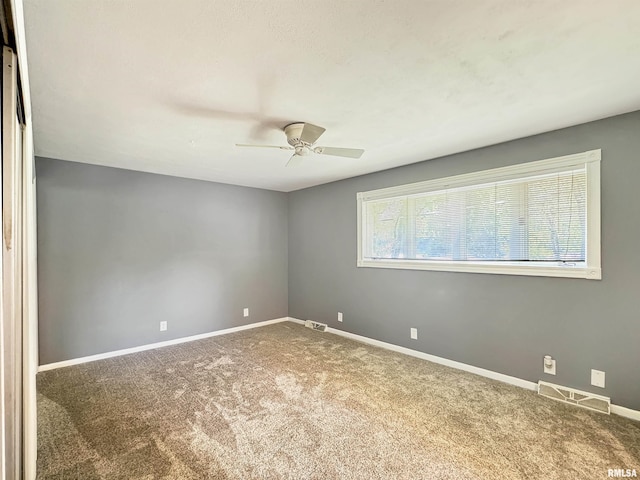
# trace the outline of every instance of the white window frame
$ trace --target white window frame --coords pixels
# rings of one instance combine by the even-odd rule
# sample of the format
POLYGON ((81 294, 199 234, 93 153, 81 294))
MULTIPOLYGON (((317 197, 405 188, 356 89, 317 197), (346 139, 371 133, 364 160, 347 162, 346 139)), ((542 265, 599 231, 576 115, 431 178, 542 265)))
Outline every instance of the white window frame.
POLYGON ((357 193, 357 267, 364 267, 423 270, 537 276, 579 278, 597 280, 601 279, 601 232, 600 177, 601 149, 569 155, 466 174, 357 193), (586 260, 583 265, 553 264, 546 262, 514 262, 440 261, 405 259, 364 258, 364 242, 367 238, 366 202, 403 196, 482 184, 499 181, 514 180, 521 177, 565 171, 570 168, 584 166, 586 170, 586 234, 587 238, 586 251, 586 260))

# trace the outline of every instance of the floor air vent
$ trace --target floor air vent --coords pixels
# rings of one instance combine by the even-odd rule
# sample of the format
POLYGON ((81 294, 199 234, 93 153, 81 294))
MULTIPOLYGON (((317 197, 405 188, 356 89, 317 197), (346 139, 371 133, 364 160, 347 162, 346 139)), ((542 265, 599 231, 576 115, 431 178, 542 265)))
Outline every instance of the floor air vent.
POLYGON ((538 393, 549 398, 567 403, 576 405, 603 413, 610 414, 610 398, 597 395, 573 389, 568 387, 560 386, 545 382, 539 380, 538 387, 538 393))
POLYGON ((305 320, 305 326, 314 330, 323 332, 327 330, 327 325, 325 324, 309 320, 305 320))

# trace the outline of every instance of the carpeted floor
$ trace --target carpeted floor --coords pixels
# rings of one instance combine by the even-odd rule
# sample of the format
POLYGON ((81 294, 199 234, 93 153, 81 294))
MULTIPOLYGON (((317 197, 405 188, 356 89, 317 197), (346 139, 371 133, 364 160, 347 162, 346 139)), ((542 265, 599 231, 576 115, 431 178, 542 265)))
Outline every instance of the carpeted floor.
POLYGON ((608 468, 635 468, 640 476, 640 424, 614 415, 607 416, 539 397, 536 393, 286 322, 242 332, 45 372, 38 375, 38 479, 383 479, 608 479, 608 468))

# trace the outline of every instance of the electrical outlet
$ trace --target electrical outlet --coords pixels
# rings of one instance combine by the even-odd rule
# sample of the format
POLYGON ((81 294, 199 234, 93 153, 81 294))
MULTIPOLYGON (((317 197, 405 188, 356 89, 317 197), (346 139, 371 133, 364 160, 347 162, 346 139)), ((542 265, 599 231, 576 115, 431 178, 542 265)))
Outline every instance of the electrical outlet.
POLYGON ((343 316, 342 312, 338 312, 337 318, 338 322, 343 322, 343 316))
POLYGON ((244 308, 243 312, 243 316, 245 317, 249 317, 249 308, 244 308))
POLYGON ((550 355, 546 355, 543 359, 543 371, 545 374, 556 375, 556 360, 551 357, 550 355))
POLYGON ((411 339, 417 339, 418 337, 417 328, 411 328, 410 331, 410 335, 411 339))
POLYGON ((160 331, 166 331, 168 326, 167 323, 167 321, 161 321, 160 324, 160 331))
POLYGON ((605 388, 605 372, 603 371, 596 370, 592 369, 591 372, 591 383, 594 387, 595 386, 602 388, 605 388))

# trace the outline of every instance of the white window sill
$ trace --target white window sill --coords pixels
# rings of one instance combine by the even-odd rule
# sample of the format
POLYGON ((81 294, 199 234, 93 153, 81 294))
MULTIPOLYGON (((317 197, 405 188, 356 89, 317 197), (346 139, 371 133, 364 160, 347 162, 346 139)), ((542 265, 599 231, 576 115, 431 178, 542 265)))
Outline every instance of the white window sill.
POLYGON ((513 275, 577 278, 596 280, 601 280, 601 269, 593 267, 560 265, 526 262, 526 264, 515 262, 510 263, 500 262, 468 262, 389 259, 363 259, 358 261, 357 266, 362 267, 421 270, 458 272, 513 275))

